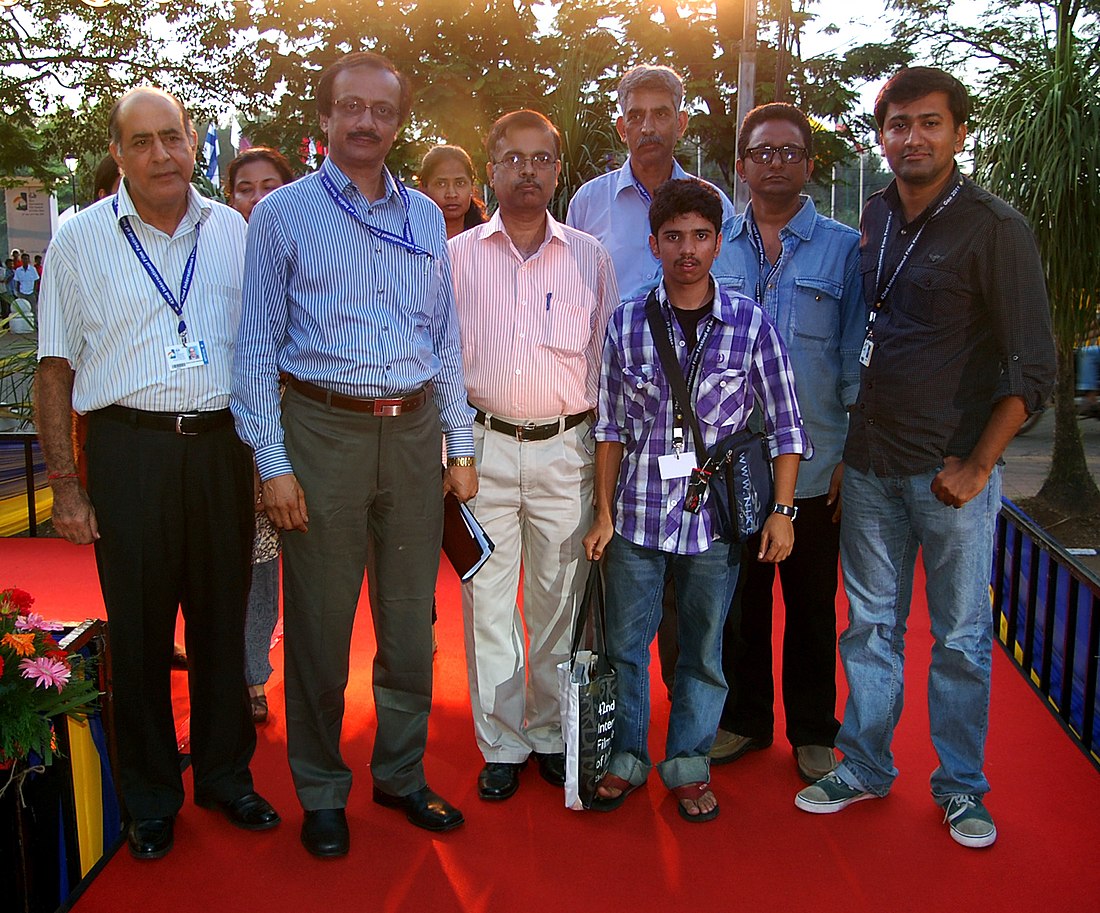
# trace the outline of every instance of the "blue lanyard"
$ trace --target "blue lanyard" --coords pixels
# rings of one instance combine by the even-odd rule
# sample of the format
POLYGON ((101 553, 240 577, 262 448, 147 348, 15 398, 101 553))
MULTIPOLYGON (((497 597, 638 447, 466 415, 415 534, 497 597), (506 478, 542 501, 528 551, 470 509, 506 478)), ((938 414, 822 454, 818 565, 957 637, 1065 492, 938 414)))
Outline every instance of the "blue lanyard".
MULTIPOLYGON (((637 192, 646 204, 647 208, 652 204, 652 196, 640 181, 633 175, 633 171, 631 171, 631 177, 637 192)), ((654 260, 659 261, 659 257, 652 253, 652 249, 646 246, 654 260)))
POLYGON ((415 255, 432 257, 431 252, 417 245, 414 240, 408 214, 410 203, 409 194, 401 181, 393 179, 405 209, 405 216, 402 237, 394 233, 365 221, 347 198, 341 193, 323 167, 319 172, 321 183, 329 195, 340 208, 371 234, 383 241, 397 246, 415 255))
MULTIPOLYGON (((689 369, 685 376, 686 386, 689 392, 693 389, 694 385, 701 363, 703 348, 713 329, 715 322, 713 313, 707 316, 702 332, 698 336, 697 341, 689 362, 689 369)), ((666 299, 665 303, 664 316, 669 339, 675 352, 675 340, 673 328, 673 319, 671 315, 671 305, 666 299)), ((675 403, 674 395, 673 399, 677 414, 676 421, 678 425, 684 420, 680 405, 675 403)), ((718 293, 717 287, 715 293, 716 297, 718 293)), ((713 309, 713 298, 711 305, 713 309)))
MULTIPOLYGON (((179 319, 177 331, 182 344, 187 345, 187 327, 183 317, 183 309, 191 287, 195 268, 201 222, 195 222, 195 240, 194 245, 186 262, 181 282, 180 296, 178 302, 157 268, 152 262, 131 225, 128 216, 123 216, 120 220, 122 231, 138 259, 162 297, 179 319)), ((118 215, 117 196, 112 203, 114 214, 118 215)))
POLYGON ((780 255, 774 265, 768 263, 763 239, 754 218, 747 218, 750 232, 750 236, 758 256, 758 272, 755 290, 755 299, 760 306, 764 306, 764 295, 767 285, 778 271, 783 260, 783 249, 781 244, 780 255))

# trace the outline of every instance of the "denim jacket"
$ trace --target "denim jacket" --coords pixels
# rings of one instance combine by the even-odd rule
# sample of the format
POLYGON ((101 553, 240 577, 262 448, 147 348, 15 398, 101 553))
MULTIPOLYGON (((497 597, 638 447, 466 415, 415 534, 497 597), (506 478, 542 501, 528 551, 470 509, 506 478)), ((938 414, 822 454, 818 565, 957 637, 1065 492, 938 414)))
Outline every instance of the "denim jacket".
MULTIPOLYGON (((804 194, 802 207, 780 233, 783 249, 781 265, 759 302, 774 322, 787 347, 794 370, 799 407, 815 451, 813 458, 800 464, 795 498, 810 498, 826 494, 834 467, 841 461, 847 426, 847 408, 856 401, 860 376, 859 355, 866 327, 867 309, 863 299, 859 270, 859 232, 817 213, 812 200, 804 194)), ((723 245, 711 271, 720 284, 754 298, 759 275, 759 261, 747 221, 751 216, 751 202, 744 212, 727 220, 723 226, 723 245)))

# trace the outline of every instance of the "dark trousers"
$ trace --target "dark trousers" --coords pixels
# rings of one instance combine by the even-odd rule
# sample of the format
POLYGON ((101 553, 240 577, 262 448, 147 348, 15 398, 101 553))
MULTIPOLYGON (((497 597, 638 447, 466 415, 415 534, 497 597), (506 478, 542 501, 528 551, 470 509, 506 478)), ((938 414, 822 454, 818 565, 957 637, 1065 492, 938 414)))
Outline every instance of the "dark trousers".
MULTIPOLYGON (((835 713, 836 621, 835 606, 840 528, 830 520, 834 507, 826 505, 826 496, 797 500, 796 540, 791 555, 778 565, 786 613, 783 638, 782 691, 786 721, 786 735, 791 745, 833 745, 839 726, 835 713)), ((731 611, 729 619, 740 619, 740 627, 727 623, 723 643, 723 669, 730 689, 721 722, 722 729, 757 739, 771 740, 774 723, 774 690, 772 670, 772 597, 776 565, 756 561, 760 537, 755 537, 744 546, 741 580, 733 602, 740 602, 740 612, 731 611)))
POLYGON ((230 426, 192 436, 140 428, 94 412, 89 417, 87 442, 88 487, 101 535, 94 548, 108 617, 119 766, 117 780, 131 818, 170 817, 180 810, 184 796, 171 702, 170 669, 177 609, 182 609, 186 624, 190 698, 190 745, 196 798, 229 801, 253 789, 249 765, 255 744, 244 679, 244 616, 250 576, 250 554, 253 525, 251 455, 230 426))
POLYGON ((345 807, 353 777, 341 754, 340 744, 352 630, 365 571, 377 648, 373 669, 373 690, 377 724, 371 767, 374 784, 391 795, 406 795, 426 785, 423 762, 432 692, 432 650, 431 617, 442 535, 441 426, 434 400, 412 413, 383 418, 332 407, 308 399, 289 387, 282 403, 287 452, 306 500, 310 529, 283 534, 286 717, 289 761, 299 800, 306 810, 345 807))

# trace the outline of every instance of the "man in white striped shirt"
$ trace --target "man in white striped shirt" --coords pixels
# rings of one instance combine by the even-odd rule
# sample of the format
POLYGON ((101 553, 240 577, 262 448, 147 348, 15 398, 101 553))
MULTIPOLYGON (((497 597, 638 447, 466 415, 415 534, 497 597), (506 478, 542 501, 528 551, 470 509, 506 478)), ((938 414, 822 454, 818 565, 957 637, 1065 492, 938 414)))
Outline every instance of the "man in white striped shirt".
POLYGON ((171 703, 170 671, 177 606, 185 615, 191 705, 190 743, 196 804, 218 808, 237 826, 255 831, 278 825, 280 816, 253 789, 249 765, 255 744, 244 681, 244 624, 253 524, 251 455, 235 434, 228 406, 232 349, 239 317, 246 223, 234 210, 203 198, 190 186, 198 138, 180 101, 158 89, 144 88, 128 92, 112 109, 109 125, 111 151, 126 178, 117 193, 79 213, 61 227, 49 248, 42 285, 36 421, 54 495, 53 525, 69 542, 94 544, 111 639, 119 786, 131 821, 127 840, 135 858, 159 858, 172 848, 174 819, 184 800, 171 703), (77 473, 71 440, 71 408, 88 416, 86 492, 77 473))
POLYGON ((478 496, 471 504, 497 549, 487 563, 463 588, 468 671, 476 738, 486 763, 477 781, 481 799, 503 800, 516 793, 520 771, 534 753, 542 777, 558 787, 564 784, 564 762, 555 666, 568 656, 577 600, 588 572, 581 540, 591 521, 593 490, 592 416, 597 402, 602 346, 608 320, 619 300, 613 265, 608 252, 591 236, 557 222, 547 211, 560 171, 560 136, 548 119, 533 111, 516 111, 499 118, 487 136, 488 174, 500 207, 490 221, 450 240, 467 393, 476 411, 474 438, 480 473, 478 496), (516 601, 523 564, 523 617, 516 601))

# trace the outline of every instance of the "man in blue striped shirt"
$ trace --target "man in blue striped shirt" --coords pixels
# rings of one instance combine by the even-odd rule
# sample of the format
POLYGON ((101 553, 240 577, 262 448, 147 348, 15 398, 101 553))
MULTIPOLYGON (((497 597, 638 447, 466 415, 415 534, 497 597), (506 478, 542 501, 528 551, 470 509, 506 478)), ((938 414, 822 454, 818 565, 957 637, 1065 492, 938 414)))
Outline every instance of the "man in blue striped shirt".
MULTIPOLYGON (((718 815, 718 802, 709 787, 708 757, 727 691, 721 667, 722 629, 737 579, 740 548, 717 539, 708 507, 693 513, 684 506, 696 455, 688 421, 679 418, 646 315, 647 298, 639 297, 619 308, 612 317, 605 345, 596 436, 595 520, 584 540, 588 557, 597 560, 607 551, 607 649, 618 676, 616 719, 609 773, 602 779, 593 809, 613 810, 648 777, 648 651, 658 628, 666 573, 674 581, 679 617, 679 643, 665 760, 657 766, 664 784, 677 795, 681 815, 690 822, 710 821, 718 815)), ((718 194, 701 180, 669 180, 658 189, 650 211, 652 252, 662 260, 663 280, 654 293, 672 346, 680 362, 706 448, 744 427, 756 403, 760 401, 773 459, 776 504, 763 529, 758 560, 777 562, 789 555, 793 542, 792 507, 799 459, 813 454, 795 398, 793 373, 782 340, 766 314, 754 301, 716 285, 709 269, 721 245, 722 206, 718 194)))
POLYGON ((306 812, 301 841, 313 855, 344 856, 350 847, 345 809, 353 778, 339 751, 353 619, 366 568, 377 647, 373 683, 378 725, 371 766, 374 802, 403 810, 414 825, 444 831, 462 824, 463 814, 429 789, 422 769, 432 688, 431 613, 442 531, 442 498, 446 491, 465 501, 477 492, 473 445, 442 214, 430 199, 394 180, 384 162, 411 104, 408 81, 386 59, 371 53, 345 55, 323 73, 317 88, 318 111, 330 152, 319 171, 271 193, 252 210, 247 247, 241 328, 235 359, 233 408, 239 432, 255 451, 265 510, 284 535, 284 593, 288 751, 298 797, 306 812), (448 468, 440 473, 440 432, 446 435, 448 468), (279 398, 279 374, 290 376, 284 399, 279 398))

